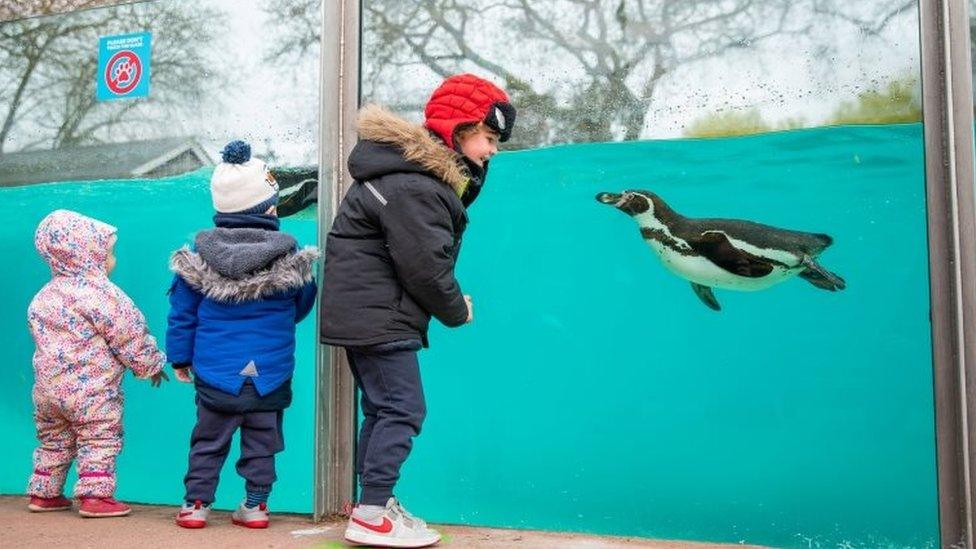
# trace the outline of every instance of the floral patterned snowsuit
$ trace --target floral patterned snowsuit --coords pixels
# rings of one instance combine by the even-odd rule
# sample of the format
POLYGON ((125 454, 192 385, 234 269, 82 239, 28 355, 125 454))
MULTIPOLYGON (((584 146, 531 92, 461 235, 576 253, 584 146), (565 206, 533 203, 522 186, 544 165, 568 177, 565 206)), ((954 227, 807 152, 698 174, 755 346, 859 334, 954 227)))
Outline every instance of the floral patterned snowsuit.
POLYGON ((29 481, 28 495, 51 498, 61 495, 68 466, 76 457, 79 480, 74 488, 77 497, 111 497, 116 489, 115 462, 122 445, 122 378, 126 367, 131 368, 137 377, 149 377, 159 372, 165 363, 165 357, 148 331, 144 317, 125 293, 108 279, 106 261, 116 228, 71 211, 57 210, 48 215, 39 225, 35 235, 36 248, 51 267, 52 278, 33 299, 28 310, 28 321, 36 347, 33 360, 35 383, 33 390, 34 416, 40 444, 34 453, 34 469, 29 481))

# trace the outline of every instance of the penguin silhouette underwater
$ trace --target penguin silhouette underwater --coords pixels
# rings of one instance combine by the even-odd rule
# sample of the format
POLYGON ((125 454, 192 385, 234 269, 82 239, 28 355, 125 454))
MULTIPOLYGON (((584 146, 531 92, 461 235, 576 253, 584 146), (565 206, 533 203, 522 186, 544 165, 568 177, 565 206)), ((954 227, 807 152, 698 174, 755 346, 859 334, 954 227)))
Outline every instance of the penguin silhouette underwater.
POLYGON ((815 260, 832 242, 830 235, 786 230, 749 221, 729 219, 688 218, 677 213, 654 193, 642 190, 632 190, 619 193, 602 192, 596 195, 597 202, 612 206, 629 215, 638 223, 641 235, 669 271, 689 281, 694 291, 704 304, 716 311, 722 310, 711 288, 745 291, 761 290, 798 275, 818 288, 830 291, 842 290, 847 286, 841 277, 827 270, 815 260))

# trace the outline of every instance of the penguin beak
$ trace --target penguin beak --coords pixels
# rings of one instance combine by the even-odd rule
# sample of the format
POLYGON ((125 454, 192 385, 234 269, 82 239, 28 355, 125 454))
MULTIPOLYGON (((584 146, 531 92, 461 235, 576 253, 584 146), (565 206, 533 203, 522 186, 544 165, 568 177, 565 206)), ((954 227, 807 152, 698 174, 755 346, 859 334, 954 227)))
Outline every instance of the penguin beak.
POLYGON ((611 205, 618 207, 623 203, 627 196, 621 194, 605 192, 601 192, 596 195, 596 200, 602 204, 611 205))
POLYGON ((627 192, 622 193, 622 194, 606 192, 601 192, 596 195, 596 200, 600 203, 613 206, 619 209, 621 209, 631 196, 631 193, 627 192))

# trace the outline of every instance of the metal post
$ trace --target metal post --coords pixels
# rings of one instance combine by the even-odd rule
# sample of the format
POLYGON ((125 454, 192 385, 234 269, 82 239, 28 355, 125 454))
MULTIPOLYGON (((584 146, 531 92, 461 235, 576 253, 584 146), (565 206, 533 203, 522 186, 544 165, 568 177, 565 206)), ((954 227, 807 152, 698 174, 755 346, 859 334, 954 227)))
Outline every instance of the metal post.
MULTIPOLYGON (((322 0, 322 19, 320 73, 320 128, 319 243, 323 246, 339 201, 350 183, 344 161, 355 142, 355 120, 359 97, 359 59, 360 9, 359 0, 322 0)), ((321 344, 317 355, 316 378, 316 415, 314 516, 317 521, 342 512, 343 503, 353 501, 355 476, 354 469, 356 412, 354 383, 343 352, 321 344)))
POLYGON ((976 399, 974 373, 976 362, 976 220, 974 197, 973 107, 968 15, 966 0, 920 0, 922 74, 930 276, 931 307, 941 546, 970 549, 974 547, 974 449, 973 445, 976 399))

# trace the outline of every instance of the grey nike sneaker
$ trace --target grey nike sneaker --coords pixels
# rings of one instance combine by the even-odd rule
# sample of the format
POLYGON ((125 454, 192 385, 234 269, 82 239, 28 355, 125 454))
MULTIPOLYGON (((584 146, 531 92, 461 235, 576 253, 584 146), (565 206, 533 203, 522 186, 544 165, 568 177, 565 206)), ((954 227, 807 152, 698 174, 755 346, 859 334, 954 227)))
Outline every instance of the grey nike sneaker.
POLYGON ((437 531, 427 527, 426 522, 408 513, 395 498, 390 498, 385 507, 360 505, 353 509, 344 536, 347 541, 355 544, 397 548, 416 548, 437 544, 441 537, 437 531))

